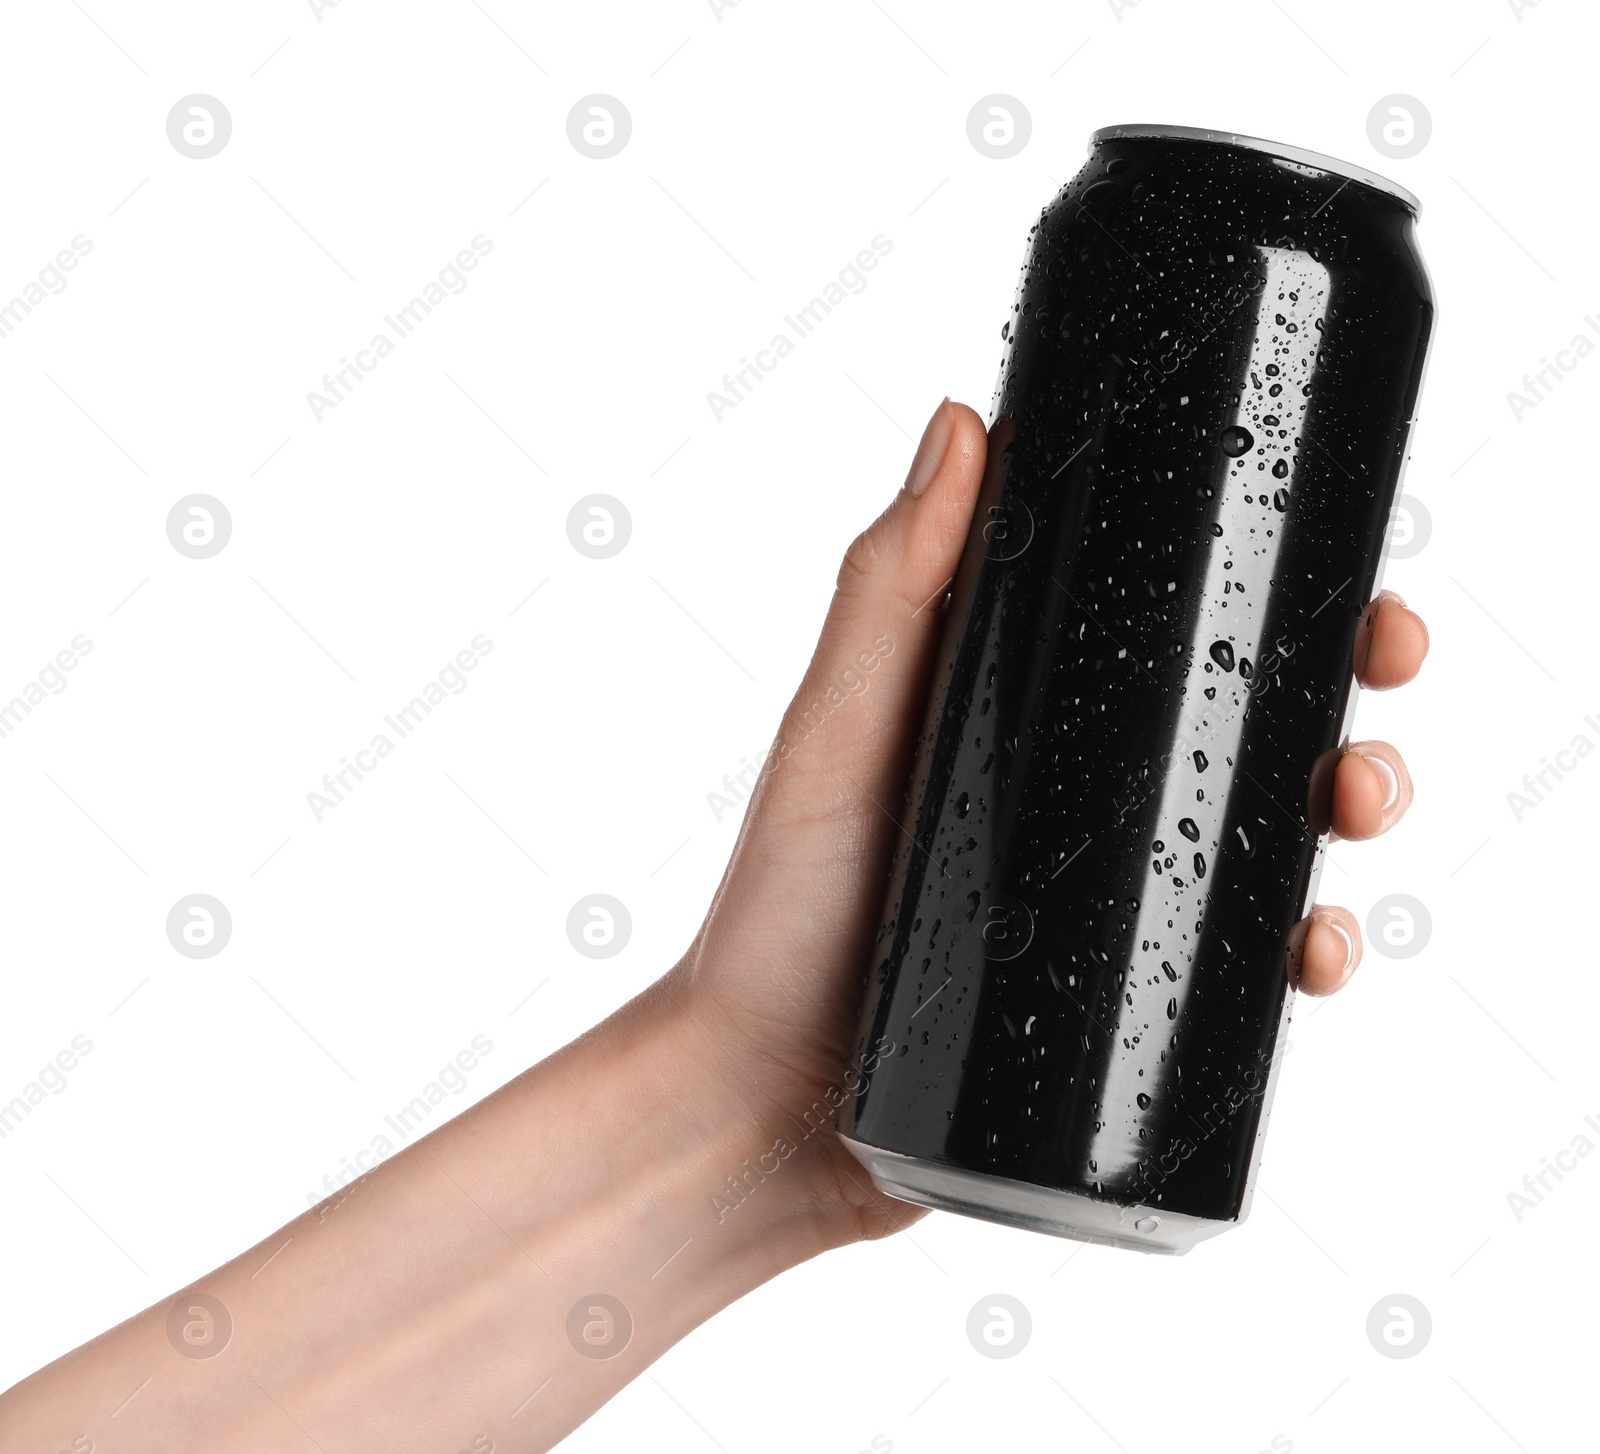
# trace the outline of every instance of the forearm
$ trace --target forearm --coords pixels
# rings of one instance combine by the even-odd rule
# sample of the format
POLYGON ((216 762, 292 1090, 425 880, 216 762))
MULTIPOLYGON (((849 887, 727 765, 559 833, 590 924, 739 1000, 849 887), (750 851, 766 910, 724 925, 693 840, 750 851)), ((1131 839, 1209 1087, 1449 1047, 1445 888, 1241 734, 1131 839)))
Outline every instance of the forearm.
POLYGON ((31 1377, 0 1399, 4 1449, 60 1449, 86 1433, 100 1452, 281 1449, 299 1430, 329 1451, 358 1448, 543 1450, 556 1442, 694 1326, 775 1274, 850 1234, 817 1216, 804 1172, 777 1173, 733 1213, 718 1217, 711 1197, 773 1142, 774 1131, 729 1104, 721 1049, 666 985, 659 985, 580 1040, 187 1290, 218 1299, 233 1324, 225 1348, 206 1357, 184 1356, 168 1337, 169 1298, 31 1377))

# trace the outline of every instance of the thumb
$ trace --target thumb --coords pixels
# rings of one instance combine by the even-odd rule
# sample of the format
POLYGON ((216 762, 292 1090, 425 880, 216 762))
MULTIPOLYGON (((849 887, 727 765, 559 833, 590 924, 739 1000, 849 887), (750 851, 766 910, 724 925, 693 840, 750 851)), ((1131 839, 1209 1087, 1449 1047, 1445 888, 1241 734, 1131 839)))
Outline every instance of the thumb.
POLYGON ((816 819, 826 813, 865 819, 899 811, 913 740, 920 727, 929 674, 945 618, 939 602, 959 563, 984 472, 987 444, 983 422, 971 408, 944 400, 930 418, 902 488, 882 515, 850 545, 840 569, 834 596, 809 668, 785 715, 769 761, 762 800, 752 816, 765 826, 816 819))
POLYGON ((688 956, 686 974, 710 987, 726 1032, 745 1024, 762 1055, 779 1045, 784 1063, 825 1066, 824 1079, 841 1059, 854 1025, 856 981, 882 904, 887 866, 904 832, 902 804, 945 616, 939 604, 960 560, 984 473, 987 445, 983 423, 973 411, 945 400, 931 417, 904 484, 886 511, 849 546, 814 655, 762 768, 728 866, 702 930, 688 956))

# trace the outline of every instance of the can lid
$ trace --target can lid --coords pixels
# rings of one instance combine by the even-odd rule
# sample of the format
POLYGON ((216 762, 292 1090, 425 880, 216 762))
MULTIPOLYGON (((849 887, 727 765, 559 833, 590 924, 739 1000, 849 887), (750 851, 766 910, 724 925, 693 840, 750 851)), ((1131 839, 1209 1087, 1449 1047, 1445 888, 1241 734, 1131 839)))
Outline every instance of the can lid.
POLYGON ((1254 137, 1193 127, 1141 124, 1105 127, 1095 131, 1090 138, 1091 149, 1106 141, 1121 139, 1169 139, 1199 141, 1250 149, 1364 184, 1396 198, 1415 214, 1420 213, 1421 201, 1409 190, 1390 180, 1359 166, 1319 153, 1254 137))

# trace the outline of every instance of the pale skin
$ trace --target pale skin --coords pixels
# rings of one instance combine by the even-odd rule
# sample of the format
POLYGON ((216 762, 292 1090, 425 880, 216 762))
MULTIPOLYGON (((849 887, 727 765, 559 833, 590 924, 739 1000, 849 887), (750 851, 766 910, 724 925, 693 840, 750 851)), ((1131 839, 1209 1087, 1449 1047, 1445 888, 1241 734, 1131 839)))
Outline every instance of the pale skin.
MULTIPOLYGON (((47 1366, 0 1397, 0 1451, 101 1451, 328 1451, 547 1450, 696 1326, 771 1277, 834 1247, 895 1233, 925 1214, 875 1192, 859 1166, 826 1130, 799 1140, 796 1119, 835 1088, 853 1049, 860 979, 900 826, 896 824, 942 616, 921 608, 952 577, 974 509, 988 444, 978 415, 946 400, 930 420, 904 487, 848 551, 814 657, 779 735, 801 745, 758 782, 726 872, 695 941, 665 976, 594 1029, 320 1206, 183 1291, 215 1298, 229 1311, 231 1338, 214 1357, 182 1357, 167 1335, 174 1295, 47 1366), (568 1335, 569 1313, 597 1293, 620 1300, 632 1329, 626 1344, 588 1341, 611 1357, 582 1356, 568 1335), (810 731, 795 731, 801 711, 886 634, 894 639, 866 690, 810 731), (785 1137, 799 1147, 720 1220, 711 1196, 785 1137)), ((1333 776, 1332 829, 1338 839, 1367 840, 1393 827, 1412 801, 1411 777, 1394 747, 1372 740, 1348 745, 1333 776)), ((1395 688, 1414 678, 1429 647, 1425 625, 1396 594, 1385 592, 1363 614, 1355 675, 1369 689, 1395 688)), ((1362 953, 1359 925, 1347 909, 1318 906, 1292 938, 1286 969, 1303 994, 1328 995, 1346 984, 1362 953)))

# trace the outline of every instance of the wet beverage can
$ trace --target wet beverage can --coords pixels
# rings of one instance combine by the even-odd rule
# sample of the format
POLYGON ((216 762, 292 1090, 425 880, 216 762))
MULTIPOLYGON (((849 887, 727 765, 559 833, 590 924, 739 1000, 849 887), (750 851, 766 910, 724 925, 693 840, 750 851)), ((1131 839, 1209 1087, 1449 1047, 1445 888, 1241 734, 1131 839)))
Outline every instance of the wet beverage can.
POLYGON ((1084 1240, 1174 1254, 1247 1215, 1294 996, 1290 932, 1311 908, 1329 828, 1332 774, 1354 710, 1353 655, 1362 612, 1377 589, 1432 331, 1432 295, 1415 239, 1416 197, 1355 165, 1258 139, 1177 127, 1122 125, 1094 133, 1088 162, 1039 216, 1006 327, 986 477, 956 577, 878 937, 867 965, 857 1088, 839 1132, 882 1191, 907 1201, 1084 1240))

